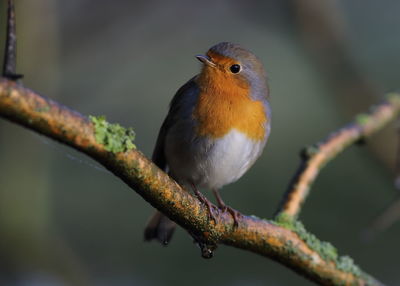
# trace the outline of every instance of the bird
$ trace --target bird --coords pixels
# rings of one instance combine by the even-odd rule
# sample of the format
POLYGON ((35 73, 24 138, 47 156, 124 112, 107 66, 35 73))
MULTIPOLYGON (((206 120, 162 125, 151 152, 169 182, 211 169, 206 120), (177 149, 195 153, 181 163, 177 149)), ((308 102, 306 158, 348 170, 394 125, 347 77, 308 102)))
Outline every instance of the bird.
MULTIPOLYGON (((222 187, 238 180, 254 163, 261 155, 271 132, 271 112, 269 90, 266 73, 262 63, 253 53, 239 45, 229 42, 221 42, 211 47, 205 55, 195 56, 202 64, 201 71, 178 89, 170 104, 168 113, 160 129, 151 160, 160 168, 165 171, 186 190, 192 190, 198 199, 207 206, 210 218, 215 220, 211 203, 198 189, 208 189, 214 193, 218 206, 218 211, 228 211, 233 217, 235 226, 237 226, 239 213, 225 204, 219 192, 222 187)), ((176 226, 174 222, 157 210, 154 215, 150 218, 144 232, 145 241, 157 240, 165 246, 169 243, 176 226)))

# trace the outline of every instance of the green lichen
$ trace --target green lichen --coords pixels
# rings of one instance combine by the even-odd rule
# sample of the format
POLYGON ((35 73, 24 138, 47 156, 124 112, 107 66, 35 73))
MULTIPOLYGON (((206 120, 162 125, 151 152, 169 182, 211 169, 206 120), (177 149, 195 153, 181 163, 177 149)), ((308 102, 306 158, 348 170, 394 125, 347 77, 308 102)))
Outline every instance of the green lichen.
POLYGON ((130 128, 125 128, 118 124, 112 124, 106 121, 105 116, 89 116, 89 118, 93 124, 95 132, 95 136, 96 142, 103 145, 106 150, 112 152, 112 153, 125 152, 137 147, 133 143, 135 136, 134 131, 130 128))
POLYGON ((291 230, 295 232, 308 246, 319 254, 321 258, 327 261, 333 261, 336 265, 339 270, 346 272, 351 273, 358 277, 362 277, 362 272, 349 256, 339 256, 336 248, 329 242, 321 241, 314 235, 308 232, 300 221, 296 220, 291 216, 285 213, 279 213, 275 218, 273 222, 275 224, 291 230))
POLYGON ((350 272, 359 277, 362 276, 362 272, 359 267, 355 264, 352 258, 348 256, 341 256, 336 260, 336 264, 337 268, 341 270, 346 272, 350 272))
POLYGON ((355 120, 357 124, 364 125, 368 123, 370 119, 370 116, 367 114, 362 113, 362 114, 357 115, 355 120))
POLYGON ((293 224, 295 220, 293 217, 284 212, 281 212, 274 218, 273 223, 274 223, 278 225, 292 230, 293 224))
POLYGON ((294 219, 290 216, 284 213, 277 215, 275 223, 281 226, 291 230, 297 233, 302 240, 307 243, 310 248, 319 253, 320 256, 325 260, 336 260, 338 256, 336 248, 332 244, 328 242, 321 241, 314 235, 308 232, 300 221, 294 219))
POLYGON ((285 248, 289 256, 294 256, 301 257, 301 259, 306 260, 313 260, 311 259, 313 258, 299 250, 294 243, 290 240, 288 240, 285 244, 285 248))

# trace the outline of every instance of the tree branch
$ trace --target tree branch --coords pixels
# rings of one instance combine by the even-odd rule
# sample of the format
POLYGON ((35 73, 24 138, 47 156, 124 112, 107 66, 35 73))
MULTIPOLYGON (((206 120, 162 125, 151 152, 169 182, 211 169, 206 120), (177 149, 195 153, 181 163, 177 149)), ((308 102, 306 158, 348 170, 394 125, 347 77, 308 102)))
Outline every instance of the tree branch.
POLYGON ((278 215, 285 215, 293 219, 297 218, 301 210, 303 204, 309 193, 311 187, 316 178, 323 167, 343 151, 349 146, 355 143, 363 140, 378 131, 389 122, 394 120, 399 113, 400 104, 399 95, 395 94, 388 94, 386 100, 380 104, 373 107, 369 113, 358 115, 353 123, 349 124, 338 131, 331 134, 324 140, 314 145, 308 147, 303 150, 301 155, 302 159, 299 168, 291 182, 284 198, 278 211, 278 215))
MULTIPOLYGON (((346 256, 338 256, 336 249, 328 243, 319 241, 315 236, 307 232, 301 223, 282 215, 275 221, 264 220, 253 216, 240 215, 238 228, 233 228, 233 218, 228 213, 219 213, 216 217, 216 221, 209 220, 207 208, 182 188, 141 153, 134 149, 124 152, 113 152, 99 141, 97 126, 86 117, 11 81, 2 78, 0 82, 0 116, 72 147, 86 154, 99 162, 127 184, 153 206, 175 221, 198 239, 202 249, 211 252, 218 242, 257 253, 282 263, 300 274, 322 285, 383 285, 362 271, 346 256)), ((357 122, 341 130, 319 147, 322 155, 315 155, 310 158, 319 158, 313 170, 318 170, 322 164, 330 160, 348 145, 363 136, 369 136, 381 128, 400 111, 400 96, 392 95, 368 115, 360 115, 357 122), (342 139, 350 136, 351 140, 342 139)), ((311 182, 317 176, 313 174, 311 182)))

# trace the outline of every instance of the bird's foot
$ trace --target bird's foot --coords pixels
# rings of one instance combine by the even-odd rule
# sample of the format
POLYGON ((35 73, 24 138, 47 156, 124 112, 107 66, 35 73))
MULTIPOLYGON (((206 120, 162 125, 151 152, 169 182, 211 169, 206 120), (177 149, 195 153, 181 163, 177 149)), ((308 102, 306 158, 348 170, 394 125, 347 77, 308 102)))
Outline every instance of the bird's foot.
POLYGON ((213 192, 216 198, 218 205, 219 210, 220 210, 223 212, 229 212, 233 218, 234 221, 233 228, 237 228, 239 225, 239 217, 241 216, 240 212, 237 211, 229 206, 226 205, 223 200, 218 191, 218 190, 214 189, 213 192))
POLYGON ((219 208, 222 212, 229 212, 231 215, 234 221, 233 227, 236 228, 239 226, 239 217, 241 216, 240 212, 239 212, 231 207, 224 204, 222 205, 220 205, 219 208))
POLYGON ((216 216, 214 213, 214 207, 213 205, 202 193, 195 189, 195 192, 194 192, 199 201, 205 205, 207 207, 208 211, 208 218, 216 223, 216 216))

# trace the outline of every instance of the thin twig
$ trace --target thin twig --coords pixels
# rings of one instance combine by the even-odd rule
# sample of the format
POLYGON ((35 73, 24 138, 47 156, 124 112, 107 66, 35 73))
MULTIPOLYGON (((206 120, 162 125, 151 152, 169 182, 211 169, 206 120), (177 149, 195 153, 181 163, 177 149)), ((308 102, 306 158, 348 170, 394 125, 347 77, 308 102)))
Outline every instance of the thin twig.
MULTIPOLYGON (((381 283, 362 271, 347 257, 338 256, 336 251, 330 244, 321 242, 314 236, 305 231, 301 224, 295 222, 283 221, 275 222, 244 215, 239 216, 238 227, 234 228, 232 216, 227 213, 218 213, 215 221, 209 219, 207 208, 188 192, 184 190, 166 174, 158 168, 140 152, 136 150, 114 153, 107 151, 105 146, 96 141, 94 125, 85 117, 49 99, 43 97, 8 80, 0 80, 0 116, 72 147, 88 155, 100 163, 127 184, 153 206, 161 211, 188 231, 198 237, 202 238, 206 245, 226 244, 268 257, 283 264, 311 280, 322 285, 382 285, 381 283)), ((400 96, 396 96, 385 105, 388 113, 400 112, 400 96)), ((382 126, 388 121, 377 115, 376 119, 382 126)), ((375 128, 368 133, 375 132, 379 129, 375 128)))
MULTIPOLYGON (((316 237, 306 231, 302 224, 282 216, 276 221, 269 221, 242 215, 238 216, 238 226, 233 228, 234 222, 230 214, 221 212, 217 215, 215 220, 210 221, 207 208, 182 188, 141 153, 133 149, 133 143, 129 140, 128 149, 123 151, 114 151, 98 138, 109 137, 117 141, 122 129, 119 125, 113 130, 118 130, 117 134, 107 134, 103 132, 113 132, 103 126, 110 126, 101 118, 94 118, 92 122, 80 114, 24 88, 13 81, 3 79, 0 83, 0 116, 72 147, 92 157, 121 179, 147 201, 180 225, 197 238, 202 251, 212 251, 219 242, 266 256, 285 265, 304 276, 322 285, 382 285, 381 283, 362 271, 346 256, 338 256, 336 249, 328 243, 319 241, 316 237), (96 123, 102 126, 101 133, 96 123)), ((7 42, 3 75, 12 80, 20 78, 15 72, 16 51, 15 18, 13 2, 9 0, 7 42)), ((391 96, 387 104, 392 112, 398 113, 400 109, 400 96, 391 96)), ((376 120, 383 126, 388 122, 377 116, 376 120)), ((370 133, 376 132, 379 128, 373 128, 370 133)))
POLYGON ((307 197, 310 189, 322 168, 350 145, 362 140, 376 132, 389 122, 394 120, 399 112, 398 108, 400 104, 399 96, 391 93, 384 102, 372 108, 369 113, 358 115, 354 122, 333 133, 321 142, 307 148, 302 153, 302 159, 299 167, 289 186, 285 196, 277 212, 278 215, 285 215, 294 219, 298 217, 303 204, 307 197))
POLYGON ((17 43, 16 32, 16 27, 15 10, 13 0, 8 0, 7 19, 6 43, 4 54, 3 71, 3 76, 12 80, 18 80, 24 76, 16 73, 16 54, 17 50, 16 47, 17 43))

